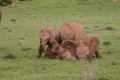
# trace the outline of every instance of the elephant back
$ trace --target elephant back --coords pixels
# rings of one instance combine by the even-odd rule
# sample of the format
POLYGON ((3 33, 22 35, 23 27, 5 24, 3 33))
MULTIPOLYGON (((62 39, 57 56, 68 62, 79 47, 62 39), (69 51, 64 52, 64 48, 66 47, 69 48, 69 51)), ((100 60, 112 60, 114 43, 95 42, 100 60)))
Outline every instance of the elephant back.
POLYGON ((83 26, 75 22, 66 22, 68 23, 64 23, 61 27, 59 31, 60 39, 61 41, 68 40, 82 41, 83 42, 88 46, 89 46, 89 40, 87 36, 87 34, 83 26))

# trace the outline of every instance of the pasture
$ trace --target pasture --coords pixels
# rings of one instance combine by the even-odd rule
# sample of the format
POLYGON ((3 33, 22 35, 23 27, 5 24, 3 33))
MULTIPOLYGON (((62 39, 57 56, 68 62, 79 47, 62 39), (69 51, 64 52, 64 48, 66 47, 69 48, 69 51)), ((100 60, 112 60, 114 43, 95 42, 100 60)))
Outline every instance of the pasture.
POLYGON ((120 1, 118 0, 29 0, 23 1, 13 0, 14 4, 12 5, 4 6, 2 10, 3 14, 2 18, 2 22, 0 25, 0 80, 120 80, 120 1), (91 63, 85 62, 81 62, 83 61, 77 62, 56 60, 52 60, 44 57, 44 56, 40 59, 36 59, 37 51, 38 53, 39 39, 39 33, 42 27, 52 27, 58 29, 59 29, 61 25, 65 22, 71 22, 69 21, 77 22, 83 25, 86 30, 88 35, 91 36, 98 36, 101 42, 99 48, 103 55, 103 59, 93 59, 91 63))

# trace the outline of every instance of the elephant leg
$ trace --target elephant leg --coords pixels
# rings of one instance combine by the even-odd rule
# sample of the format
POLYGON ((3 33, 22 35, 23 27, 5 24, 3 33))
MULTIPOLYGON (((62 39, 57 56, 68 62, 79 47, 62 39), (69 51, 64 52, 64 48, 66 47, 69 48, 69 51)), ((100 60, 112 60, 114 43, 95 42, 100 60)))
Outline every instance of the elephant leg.
POLYGON ((41 58, 42 52, 42 46, 40 44, 38 51, 38 53, 37 58, 41 58))
POLYGON ((45 57, 47 57, 51 59, 56 59, 57 53, 53 52, 52 51, 52 46, 48 46, 45 53, 45 57))
POLYGON ((60 54, 60 59, 67 61, 75 61, 76 59, 76 57, 72 56, 70 52, 67 50, 66 51, 60 54))
POLYGON ((95 52, 96 58, 102 58, 102 56, 101 52, 97 49, 95 52))
POLYGON ((56 59, 56 56, 58 56, 53 53, 48 53, 50 54, 45 54, 45 57, 47 57, 51 59, 56 59))

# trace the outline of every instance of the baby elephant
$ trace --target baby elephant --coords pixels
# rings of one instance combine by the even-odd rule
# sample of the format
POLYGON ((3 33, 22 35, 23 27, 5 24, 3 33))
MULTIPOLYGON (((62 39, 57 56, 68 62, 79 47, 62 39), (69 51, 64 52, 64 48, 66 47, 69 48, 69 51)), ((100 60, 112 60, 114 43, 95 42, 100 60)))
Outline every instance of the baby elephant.
MULTIPOLYGON (((60 46, 59 45, 58 51, 58 55, 59 59, 66 60, 70 60, 74 61, 78 59, 79 61, 78 55, 76 54, 78 50, 77 49, 76 51, 77 47, 81 48, 80 45, 82 43, 76 42, 78 41, 68 40, 64 40, 60 46)), ((86 58, 88 58, 86 60, 90 58, 91 60, 93 56, 94 56, 95 54, 96 58, 101 58, 102 56, 102 55, 99 50, 98 47, 100 42, 98 38, 99 37, 92 37, 88 40, 90 40, 89 51, 90 52, 86 58)), ((81 54, 80 58, 81 57, 86 54, 81 54)), ((84 50, 83 47, 82 49, 84 50)))
POLYGON ((51 59, 56 59, 58 55, 58 49, 60 45, 61 44, 55 43, 57 44, 49 45, 47 47, 45 53, 45 57, 47 57, 51 59), (56 47, 53 52, 52 47, 52 46, 56 46, 56 47))
POLYGON ((90 40, 90 48, 89 46, 90 50, 90 54, 89 57, 90 59, 95 56, 94 55, 95 53, 96 58, 101 58, 102 56, 102 55, 98 49, 99 44, 100 42, 98 38, 99 37, 92 37, 88 40, 90 40))
POLYGON ((46 56, 49 58, 53 59, 57 59, 69 61, 72 60, 70 61, 75 61, 77 59, 76 54, 76 46, 78 46, 78 43, 77 43, 72 40, 65 40, 61 43, 63 44, 57 44, 60 45, 56 48, 56 52, 52 52, 51 47, 52 46, 48 46, 46 50, 45 55, 46 56))
POLYGON ((76 48, 79 44, 76 42, 72 40, 64 40, 60 46, 59 45, 58 52, 58 58, 62 60, 71 61, 69 60, 74 61, 77 59, 76 51, 76 48))
POLYGON ((59 41, 58 31, 56 29, 52 28, 43 28, 40 32, 40 45, 39 46, 37 58, 41 58, 42 54, 45 50, 45 46, 48 45, 51 50, 53 51, 57 48, 56 44, 57 45, 59 41))

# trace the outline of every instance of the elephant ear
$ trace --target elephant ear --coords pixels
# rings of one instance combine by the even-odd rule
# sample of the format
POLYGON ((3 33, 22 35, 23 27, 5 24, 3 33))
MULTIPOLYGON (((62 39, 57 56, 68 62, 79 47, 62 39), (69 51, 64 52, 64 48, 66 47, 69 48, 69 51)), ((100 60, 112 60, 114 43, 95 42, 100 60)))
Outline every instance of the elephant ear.
POLYGON ((62 43, 63 48, 71 47, 75 48, 79 45, 79 41, 68 40, 64 40, 62 43))
POLYGON ((50 43, 51 43, 55 40, 55 36, 56 36, 54 31, 50 31, 50 43))
POLYGON ((90 40, 90 46, 93 47, 93 46, 96 47, 98 46, 100 42, 98 38, 99 37, 91 37, 90 40))

